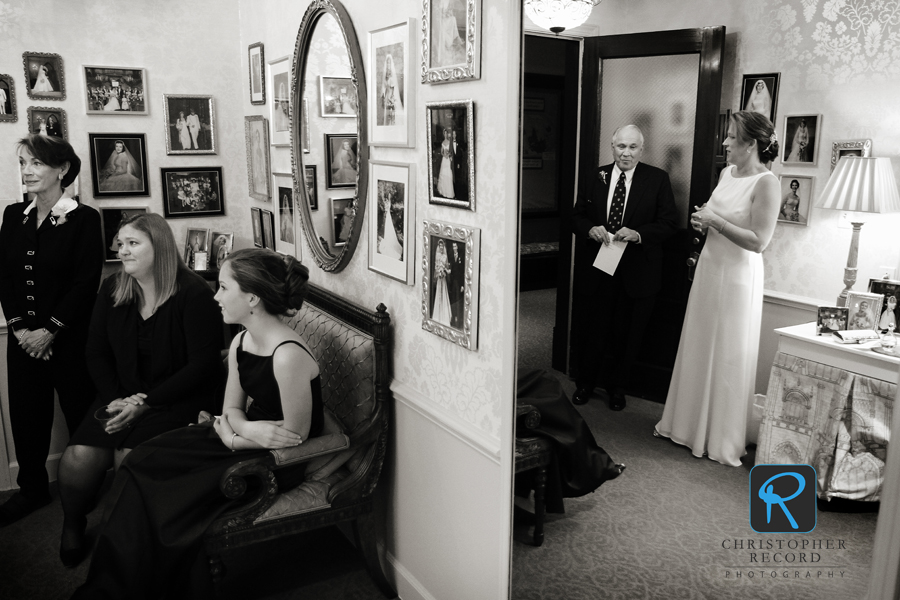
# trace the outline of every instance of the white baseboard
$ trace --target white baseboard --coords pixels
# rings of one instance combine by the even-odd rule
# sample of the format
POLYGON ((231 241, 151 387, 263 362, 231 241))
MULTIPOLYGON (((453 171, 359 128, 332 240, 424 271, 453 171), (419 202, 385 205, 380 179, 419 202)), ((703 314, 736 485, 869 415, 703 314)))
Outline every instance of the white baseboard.
POLYGON ((395 586, 398 596, 402 600, 436 600, 418 580, 405 568, 397 560, 390 552, 385 552, 385 557, 392 567, 395 575, 395 586))

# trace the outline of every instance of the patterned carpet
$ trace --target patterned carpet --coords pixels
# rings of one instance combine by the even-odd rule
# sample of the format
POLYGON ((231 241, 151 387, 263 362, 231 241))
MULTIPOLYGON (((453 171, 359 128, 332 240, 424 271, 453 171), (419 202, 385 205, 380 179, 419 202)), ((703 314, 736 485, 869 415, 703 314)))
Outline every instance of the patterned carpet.
MULTIPOLYGON (((627 465, 626 473, 585 497, 566 500, 566 515, 548 515, 543 547, 530 546, 530 528, 517 524, 513 531, 513 600, 648 599, 830 600, 864 597, 867 589, 876 517, 873 506, 849 503, 839 506, 834 503, 819 510, 816 530, 808 534, 754 534, 748 523, 748 473, 753 464, 753 452, 747 455, 741 468, 726 467, 708 459, 695 459, 687 448, 652 436, 653 427, 662 415, 662 404, 629 397, 625 411, 612 413, 600 394, 579 409, 601 446, 617 461, 627 465), (748 550, 748 539, 756 546, 772 541, 773 550, 748 550), (806 542, 807 550, 790 551, 787 546, 806 542), (733 549, 735 540, 742 540, 743 549, 733 549), (807 562, 799 562, 802 551, 807 562)), ((554 290, 544 290, 520 294, 520 333, 520 364, 520 368, 548 368, 551 325, 544 316, 553 314, 554 290)), ((570 396, 575 386, 562 373, 554 372, 570 396)))

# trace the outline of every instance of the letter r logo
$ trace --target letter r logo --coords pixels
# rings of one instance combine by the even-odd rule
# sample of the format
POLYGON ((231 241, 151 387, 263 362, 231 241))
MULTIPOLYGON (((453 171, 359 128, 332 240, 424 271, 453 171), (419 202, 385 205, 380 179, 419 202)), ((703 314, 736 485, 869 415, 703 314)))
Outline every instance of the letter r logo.
POLYGON ((750 471, 749 508, 750 524, 753 530, 759 533, 808 533, 814 529, 817 521, 816 506, 816 493, 817 479, 815 469, 809 465, 757 465, 750 471))

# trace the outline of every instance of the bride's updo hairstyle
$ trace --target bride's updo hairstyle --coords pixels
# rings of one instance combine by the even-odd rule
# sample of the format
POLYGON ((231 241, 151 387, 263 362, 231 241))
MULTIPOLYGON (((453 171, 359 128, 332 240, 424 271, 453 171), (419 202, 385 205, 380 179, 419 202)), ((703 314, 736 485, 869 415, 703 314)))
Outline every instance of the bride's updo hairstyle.
POLYGON ((262 307, 267 313, 278 316, 295 314, 301 307, 308 292, 309 270, 292 256, 286 256, 267 249, 249 248, 236 251, 229 255, 223 263, 230 266, 232 276, 243 292, 253 294, 260 298, 262 307))
POLYGON ((731 116, 737 138, 744 142, 757 141, 757 152, 761 163, 767 164, 779 156, 779 147, 775 132, 774 126, 770 120, 762 114, 751 111, 737 111, 731 116))

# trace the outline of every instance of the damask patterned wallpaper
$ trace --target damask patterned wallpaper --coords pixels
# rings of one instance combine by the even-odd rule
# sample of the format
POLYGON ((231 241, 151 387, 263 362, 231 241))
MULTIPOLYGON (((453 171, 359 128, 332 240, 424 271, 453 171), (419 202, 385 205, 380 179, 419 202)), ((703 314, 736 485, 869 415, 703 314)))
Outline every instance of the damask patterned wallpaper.
MULTIPOLYGON (((900 111, 896 100, 900 95, 900 4, 892 0, 755 0, 749 1, 695 0, 674 3, 667 0, 630 0, 626 2, 604 2, 595 8, 589 21, 601 35, 726 25, 726 50, 722 108, 738 109, 742 74, 780 72, 781 80, 775 125, 779 137, 783 137, 785 114, 822 114, 822 130, 816 166, 783 166, 777 159, 771 168, 775 174, 804 175, 815 177, 814 199, 823 191, 830 174, 831 145, 834 140, 868 138, 873 140, 873 155, 893 158, 895 174, 900 182, 900 111)), ((807 227, 779 223, 769 248, 764 253, 767 289, 832 304, 840 291, 852 231, 838 228, 839 212, 814 208, 807 227)), ((896 243, 900 214, 866 215, 861 236, 857 290, 865 289, 869 278, 883 276, 882 266, 894 269, 900 268, 900 244, 896 243)))
MULTIPOLYGON (((443 85, 420 85, 416 62, 411 75, 417 83, 417 141, 414 149, 371 147, 371 159, 416 164, 417 196, 415 234, 415 285, 408 286, 367 270, 367 234, 364 228, 356 253, 347 267, 339 274, 324 273, 309 259, 307 240, 303 241, 304 262, 311 268, 311 280, 369 308, 382 302, 388 307, 394 328, 394 378, 418 392, 422 398, 499 443, 502 398, 512 398, 515 307, 515 254, 517 130, 507 129, 509 65, 519 65, 519 56, 507 57, 503 17, 509 3, 505 0, 483 0, 482 27, 485 34, 482 49, 482 79, 443 85), (482 229, 479 343, 477 352, 467 351, 421 329, 422 220, 431 219, 477 227, 482 229), (427 197, 427 166, 425 160, 425 103, 430 101, 474 99, 475 111, 477 212, 428 205, 427 197)), ((286 0, 240 0, 242 47, 263 40, 267 57, 275 58, 293 53, 300 22, 309 3, 286 0)), ((365 71, 368 75, 367 33, 415 17, 418 32, 421 28, 422 3, 417 0, 374 2, 370 0, 344 0, 363 51, 365 71)), ((290 149, 274 148, 273 164, 290 164, 290 149)), ((247 114, 267 114, 267 108, 243 106, 247 114)), ((242 69, 246 69, 246 57, 242 57, 242 69)), ((323 140, 311 140, 313 148, 323 140)))
MULTIPOLYGON (((163 0, 117 3, 114 10, 108 1, 0 0, 0 73, 11 75, 15 81, 18 122, 0 124, 0 209, 20 198, 16 141, 27 133, 27 107, 32 106, 62 107, 67 113, 68 139, 83 162, 80 178, 80 194, 85 203, 94 207, 148 207, 150 211, 163 214, 160 167, 222 166, 226 216, 201 219, 183 218, 169 220, 178 243, 182 243, 188 227, 208 227, 216 231, 235 231, 235 248, 253 244, 246 197, 248 193, 243 117, 243 91, 247 73, 241 70, 237 0, 163 0), (115 132, 146 134, 150 197, 93 199, 89 166, 88 133, 115 132), (167 156, 165 151, 163 94, 203 94, 215 97, 218 154, 167 156), (85 115, 83 64, 111 66, 142 67, 146 69, 149 116, 85 115), (23 51, 55 53, 63 57, 66 97, 63 101, 31 100, 26 93, 22 56, 23 51)), ((105 271, 109 272, 116 267, 112 262, 105 271)))

